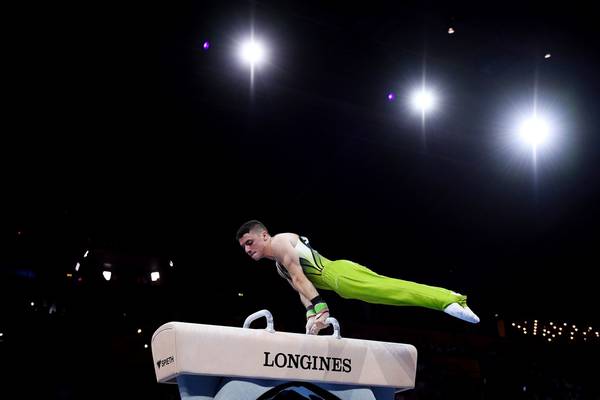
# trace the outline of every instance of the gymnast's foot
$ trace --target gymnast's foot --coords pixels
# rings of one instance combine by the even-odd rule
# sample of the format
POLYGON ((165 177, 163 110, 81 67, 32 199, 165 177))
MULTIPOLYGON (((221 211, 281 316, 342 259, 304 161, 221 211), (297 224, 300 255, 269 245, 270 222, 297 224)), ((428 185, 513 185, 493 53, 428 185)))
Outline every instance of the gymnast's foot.
POLYGON ((452 303, 444 309, 444 312, 452 316, 463 320, 472 323, 479 323, 480 321, 479 317, 467 306, 462 306, 457 303, 452 303))

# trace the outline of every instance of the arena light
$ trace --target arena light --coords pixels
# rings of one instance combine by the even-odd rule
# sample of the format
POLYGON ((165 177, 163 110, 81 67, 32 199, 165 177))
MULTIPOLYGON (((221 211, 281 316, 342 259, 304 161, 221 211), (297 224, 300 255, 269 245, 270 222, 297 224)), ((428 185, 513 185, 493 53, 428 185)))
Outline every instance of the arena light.
POLYGON ((111 279, 112 272, 107 270, 104 270, 102 274, 105 280, 108 281, 111 279))
POLYGON ((547 119, 541 116, 533 115, 521 121, 519 128, 519 135, 524 142, 535 148, 545 144, 549 140, 551 133, 551 126, 547 119))
POLYGON ((158 281, 160 278, 160 273, 158 272, 151 272, 150 277, 151 277, 151 281, 154 282, 158 281))
POLYGON ((75 271, 79 271, 80 265, 80 264, 78 261, 75 266, 75 271))
POLYGON ((239 50, 239 54, 241 61, 253 68, 259 66, 265 63, 267 59, 267 52, 266 48, 262 42, 251 37, 242 43, 239 50))
POLYGON ((413 110, 423 115, 432 111, 435 110, 437 103, 437 97, 435 93, 429 89, 423 87, 413 91, 410 98, 410 102, 413 110))

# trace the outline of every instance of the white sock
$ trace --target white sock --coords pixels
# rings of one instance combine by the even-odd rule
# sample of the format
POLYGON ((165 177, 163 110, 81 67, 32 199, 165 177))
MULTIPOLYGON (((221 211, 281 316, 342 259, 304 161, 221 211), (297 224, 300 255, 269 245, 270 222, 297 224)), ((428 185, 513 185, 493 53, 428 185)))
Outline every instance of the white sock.
POLYGON ((472 323, 479 323, 480 321, 479 317, 467 306, 464 307, 457 303, 452 303, 444 309, 444 312, 452 316, 463 320, 472 323))

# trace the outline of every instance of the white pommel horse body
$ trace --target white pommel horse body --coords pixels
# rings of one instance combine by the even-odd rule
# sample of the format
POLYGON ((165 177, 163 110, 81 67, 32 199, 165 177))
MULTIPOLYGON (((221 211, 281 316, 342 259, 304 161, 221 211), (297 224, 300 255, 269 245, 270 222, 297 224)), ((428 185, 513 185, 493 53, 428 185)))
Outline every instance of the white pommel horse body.
POLYGON ((396 392, 414 388, 416 371, 417 351, 413 345, 355 339, 341 338, 337 321, 331 317, 328 321, 334 326, 334 334, 330 336, 318 336, 273 331, 273 316, 266 310, 262 310, 247 317, 243 328, 174 322, 167 323, 158 328, 152 338, 152 352, 156 376, 159 383, 177 383, 182 400, 209 400, 233 399, 240 400, 275 399, 278 392, 288 387, 300 387, 325 399, 360 400, 393 399, 396 392), (248 329, 252 321, 261 317, 267 317, 267 329, 248 329))

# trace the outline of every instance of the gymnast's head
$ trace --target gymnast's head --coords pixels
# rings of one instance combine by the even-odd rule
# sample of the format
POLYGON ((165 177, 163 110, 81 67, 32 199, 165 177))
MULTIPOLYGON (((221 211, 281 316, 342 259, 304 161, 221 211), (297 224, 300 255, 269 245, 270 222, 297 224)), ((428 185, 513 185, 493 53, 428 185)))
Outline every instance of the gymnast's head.
POLYGON ((266 227, 259 221, 255 220, 251 220, 244 223, 237 231, 236 238, 243 249, 253 260, 259 260, 265 256, 265 250, 270 241, 271 236, 270 236, 266 227))

